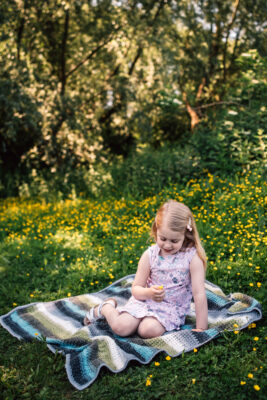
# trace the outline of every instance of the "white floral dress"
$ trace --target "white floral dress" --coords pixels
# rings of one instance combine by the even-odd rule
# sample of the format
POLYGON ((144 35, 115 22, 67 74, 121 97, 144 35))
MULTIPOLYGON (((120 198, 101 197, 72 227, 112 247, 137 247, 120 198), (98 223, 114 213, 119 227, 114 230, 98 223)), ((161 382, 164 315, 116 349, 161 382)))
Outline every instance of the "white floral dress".
POLYGON ((192 290, 190 272, 190 263, 196 252, 196 247, 189 248, 184 251, 178 251, 176 254, 163 257, 159 255, 160 249, 157 244, 149 247, 150 269, 150 275, 147 281, 147 287, 154 285, 163 286, 165 291, 165 299, 161 302, 157 302, 150 300, 141 301, 136 299, 132 295, 124 307, 118 307, 118 312, 127 312, 137 318, 142 318, 148 316, 153 316, 163 325, 166 331, 177 330, 185 323, 185 316, 189 313, 192 296, 192 290))

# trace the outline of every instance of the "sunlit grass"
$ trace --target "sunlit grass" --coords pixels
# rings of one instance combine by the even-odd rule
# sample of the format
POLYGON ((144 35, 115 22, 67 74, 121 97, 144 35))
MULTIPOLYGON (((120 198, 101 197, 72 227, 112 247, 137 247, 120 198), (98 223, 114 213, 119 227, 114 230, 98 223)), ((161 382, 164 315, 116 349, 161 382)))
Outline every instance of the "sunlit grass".
MULTIPOLYGON (((149 232, 155 213, 161 203, 170 197, 183 202, 192 209, 197 222, 202 242, 206 250, 208 258, 207 279, 219 285, 227 294, 231 292, 243 292, 256 298, 265 305, 265 295, 263 278, 266 256, 266 234, 264 210, 266 199, 266 185, 261 175, 256 170, 229 180, 207 174, 202 180, 192 179, 184 186, 173 184, 151 197, 141 200, 134 198, 77 199, 48 203, 40 199, 7 199, 0 202, 1 255, 0 260, 0 313, 4 314, 15 306, 38 301, 47 301, 99 290, 125 275, 134 273, 141 254, 150 243, 149 232)), ((189 354, 167 362, 162 355, 155 360, 161 365, 137 366, 115 376, 101 372, 99 380, 90 388, 78 394, 69 386, 53 398, 63 398, 67 391, 75 394, 75 398, 87 398, 86 394, 94 392, 94 398, 104 397, 110 399, 111 394, 105 392, 101 382, 120 392, 119 386, 124 382, 136 389, 136 396, 124 398, 154 398, 152 394, 164 392, 172 398, 176 385, 187 391, 187 399, 195 398, 199 392, 202 398, 219 398, 224 399, 229 390, 228 380, 233 385, 230 391, 234 397, 247 399, 250 395, 261 397, 263 392, 263 350, 264 344, 263 323, 259 324, 237 334, 231 333, 200 349, 199 354, 189 354), (205 378, 211 359, 214 367, 212 372, 218 387, 205 378), (221 371, 228 379, 218 381, 221 371), (233 372, 238 357, 240 365, 233 372), (246 376, 254 371, 253 379, 246 376), (206 390, 210 393, 210 397, 205 397, 206 390), (215 396, 216 387, 220 395, 215 396), (260 337, 257 342, 253 337, 260 337), (196 374, 191 368, 196 368, 196 374)), ((3 357, 2 380, 8 398, 17 398, 28 390, 21 364, 10 360, 10 352, 3 357)), ((42 369, 29 380, 39 387, 44 380, 50 399, 59 378, 65 380, 61 359, 57 357, 58 375, 54 376, 52 371, 42 369), (52 385, 47 383, 51 379, 52 385)), ((10 341, 11 350, 24 360, 24 366, 29 369, 39 361, 32 356, 32 345, 20 345, 1 329, 1 347, 5 348, 5 343, 10 341)), ((45 363, 50 366, 51 354, 44 348, 41 353, 45 363)))

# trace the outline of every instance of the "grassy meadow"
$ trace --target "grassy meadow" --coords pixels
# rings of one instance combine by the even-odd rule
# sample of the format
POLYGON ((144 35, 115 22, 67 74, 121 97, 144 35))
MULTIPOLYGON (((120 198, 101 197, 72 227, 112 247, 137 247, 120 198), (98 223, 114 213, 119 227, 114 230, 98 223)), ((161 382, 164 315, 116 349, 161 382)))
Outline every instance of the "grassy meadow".
MULTIPOLYGON (((263 278, 266 256, 266 239, 264 223, 264 202, 266 198, 266 185, 258 169, 244 174, 237 174, 235 178, 224 179, 207 173, 204 178, 190 180, 185 184, 171 184, 155 195, 143 199, 108 197, 96 199, 73 198, 49 202, 42 199, 28 199, 10 198, 0 201, 0 315, 4 314, 19 305, 53 300, 99 290, 125 275, 135 273, 138 261, 142 253, 151 242, 149 232, 154 215, 160 204, 170 198, 186 203, 193 211, 208 258, 207 279, 220 286, 225 293, 242 292, 254 297, 264 306, 266 299, 263 278)), ((266 359, 265 354, 267 334, 262 320, 241 331, 226 332, 217 339, 203 346, 196 352, 188 353, 176 358, 170 358, 161 352, 149 365, 141 365, 132 361, 122 373, 114 374, 103 367, 95 383, 80 393, 68 382, 64 366, 65 358, 59 354, 53 355, 43 342, 25 343, 14 338, 4 329, 0 327, 0 392, 3 399, 111 399, 119 398, 128 399, 264 399, 266 391, 266 359)))

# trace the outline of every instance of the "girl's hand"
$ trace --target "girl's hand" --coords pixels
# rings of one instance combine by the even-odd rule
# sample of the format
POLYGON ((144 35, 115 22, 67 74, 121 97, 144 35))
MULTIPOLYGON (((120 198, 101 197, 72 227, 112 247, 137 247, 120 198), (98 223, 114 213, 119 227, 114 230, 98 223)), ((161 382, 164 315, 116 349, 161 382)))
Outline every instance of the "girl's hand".
POLYGON ((149 288, 150 292, 150 299, 151 299, 157 302, 162 302, 164 298, 165 294, 165 292, 162 286, 154 285, 149 288))
POLYGON ((199 332, 203 332, 206 330, 201 328, 197 329, 196 327, 196 329, 192 329, 192 331, 199 332))

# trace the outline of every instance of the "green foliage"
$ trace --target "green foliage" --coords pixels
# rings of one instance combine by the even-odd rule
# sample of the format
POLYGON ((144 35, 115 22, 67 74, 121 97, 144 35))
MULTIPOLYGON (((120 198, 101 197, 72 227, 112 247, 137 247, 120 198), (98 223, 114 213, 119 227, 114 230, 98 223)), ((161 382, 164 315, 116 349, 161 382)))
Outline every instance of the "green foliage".
MULTIPOLYGON (((74 199, 80 196, 93 198, 101 193, 108 192, 113 187, 110 173, 106 166, 106 163, 100 163, 96 164, 92 164, 89 168, 82 165, 78 168, 64 168, 60 171, 54 171, 32 169, 31 172, 23 182, 19 182, 18 187, 18 195, 22 198, 28 198, 32 197, 37 198, 42 198, 46 201, 65 199, 74 199)), ((10 175, 8 181, 11 186, 12 184, 14 176, 10 175)), ((8 192, 8 188, 4 189, 8 192)))
MULTIPOLYGON (((248 61, 250 66, 238 61, 241 54, 252 48, 260 49, 260 55, 264 56, 264 30, 265 14, 259 1, 233 2, 229 0, 223 2, 205 1, 123 1, 67 1, 53 0, 40 4, 38 0, 2 2, 0 22, 1 106, 1 140, 0 151, 2 196, 18 193, 20 185, 30 185, 32 181, 32 170, 36 170, 38 177, 46 182, 57 174, 60 192, 67 193, 67 187, 77 180, 78 173, 73 173, 73 169, 81 169, 87 177, 97 162, 103 161, 101 168, 115 156, 127 156, 145 144, 158 148, 167 142, 178 146, 191 137, 190 124, 193 120, 192 112, 211 129, 211 124, 221 118, 219 106, 211 117, 209 103, 217 103, 238 97, 231 89, 244 90, 245 80, 240 79, 242 71, 258 69, 259 62, 255 57, 248 61), (11 184, 12 174, 17 175, 11 184)), ((246 84, 248 88, 254 80, 248 73, 246 84)), ((192 149, 193 157, 200 156, 192 149)), ((221 141, 215 138, 219 147, 221 141)), ((79 178, 78 191, 81 185, 79 178)))
POLYGON ((267 67, 266 60, 260 57, 255 50, 243 55, 237 61, 242 67, 240 76, 237 84, 230 91, 232 104, 222 107, 220 111, 211 111, 207 120, 200 123, 190 141, 193 146, 201 158, 201 165, 212 172, 215 172, 231 174, 238 170, 243 171, 254 166, 261 166, 266 168, 266 140, 267 110, 266 106, 267 100, 267 92, 266 75, 267 67))
POLYGON ((136 195, 143 197, 150 195, 163 189, 171 183, 184 182, 194 175, 194 173, 199 172, 198 165, 198 160, 194 158, 189 147, 183 146, 174 148, 166 145, 156 150, 149 147, 141 149, 124 160, 119 160, 113 163, 110 170, 115 193, 118 187, 117 193, 136 195))
POLYGON ((4 163, 5 170, 15 170, 24 154, 30 149, 31 149, 41 136, 42 122, 42 117, 38 109, 38 105, 24 90, 18 83, 14 81, 8 73, 2 73, 0 77, 0 118, 1 122, 0 131, 0 157, 1 163, 4 163))

